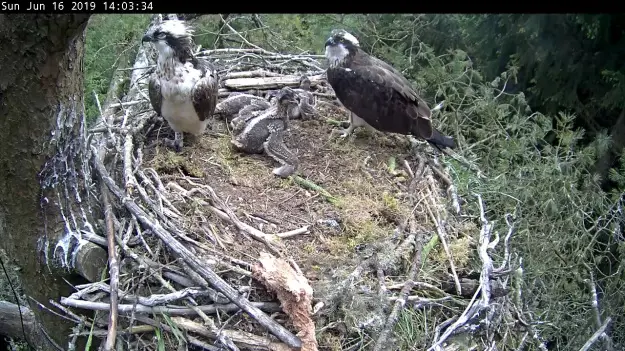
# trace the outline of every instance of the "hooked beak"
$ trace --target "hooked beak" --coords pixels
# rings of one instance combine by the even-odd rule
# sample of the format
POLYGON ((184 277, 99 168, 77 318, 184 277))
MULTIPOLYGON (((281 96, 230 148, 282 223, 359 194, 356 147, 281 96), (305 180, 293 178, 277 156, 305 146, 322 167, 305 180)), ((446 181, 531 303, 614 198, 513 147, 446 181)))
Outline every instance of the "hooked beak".
POLYGON ((154 40, 153 39, 150 35, 144 35, 142 38, 142 43, 146 42, 150 42, 154 40))
POLYGON ((335 43, 334 38, 331 37, 330 39, 329 37, 325 43, 326 48, 328 46, 335 45, 335 43))

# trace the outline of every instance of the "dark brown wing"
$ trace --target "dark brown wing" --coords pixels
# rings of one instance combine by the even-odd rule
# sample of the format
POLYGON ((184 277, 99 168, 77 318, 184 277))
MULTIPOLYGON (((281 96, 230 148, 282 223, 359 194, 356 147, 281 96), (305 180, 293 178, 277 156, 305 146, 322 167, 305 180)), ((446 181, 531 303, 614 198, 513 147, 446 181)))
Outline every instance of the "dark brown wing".
POLYGON ((203 59, 194 59, 193 61, 194 67, 202 72, 201 78, 195 85, 192 92, 192 99, 193 105, 198 116, 202 122, 212 115, 215 110, 218 98, 219 80, 218 74, 211 63, 203 59))
POLYGON ((156 74, 152 74, 150 78, 148 84, 148 92, 151 105, 153 109, 154 109, 158 116, 161 116, 162 98, 160 80, 158 79, 156 74))
POLYGON ((416 119, 416 125, 419 135, 425 138, 429 138, 432 134, 431 111, 423 99, 420 98, 408 80, 402 74, 389 64, 375 57, 360 51, 354 58, 354 65, 357 71, 361 71, 363 75, 366 79, 377 79, 377 82, 391 88, 402 95, 405 98, 413 102, 416 107, 416 115, 411 112, 411 116, 416 119), (358 70, 359 66, 362 70, 358 70))
POLYGON ((359 50, 347 67, 329 68, 327 72, 329 82, 343 105, 378 130, 397 133, 410 134, 426 139, 432 137, 431 111, 416 93, 410 84, 402 75, 389 65, 359 50))

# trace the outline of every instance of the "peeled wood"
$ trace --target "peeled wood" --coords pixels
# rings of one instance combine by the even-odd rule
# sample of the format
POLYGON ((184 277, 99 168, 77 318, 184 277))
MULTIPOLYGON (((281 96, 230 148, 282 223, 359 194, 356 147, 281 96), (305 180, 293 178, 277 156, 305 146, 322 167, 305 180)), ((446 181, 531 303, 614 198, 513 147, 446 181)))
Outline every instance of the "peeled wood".
POLYGON ((95 282, 100 281, 101 274, 103 269, 106 269, 108 261, 108 256, 106 250, 99 246, 91 242, 86 242, 77 249, 75 264, 75 271, 90 282, 95 282))
MULTIPOLYGON (((298 87, 300 83, 300 76, 284 76, 280 77, 267 77, 245 78, 240 78, 226 79, 224 82, 224 86, 229 89, 237 90, 254 89, 275 89, 285 87, 285 86, 298 87)), ((322 78, 322 75, 310 76, 311 85, 319 84, 322 78)))

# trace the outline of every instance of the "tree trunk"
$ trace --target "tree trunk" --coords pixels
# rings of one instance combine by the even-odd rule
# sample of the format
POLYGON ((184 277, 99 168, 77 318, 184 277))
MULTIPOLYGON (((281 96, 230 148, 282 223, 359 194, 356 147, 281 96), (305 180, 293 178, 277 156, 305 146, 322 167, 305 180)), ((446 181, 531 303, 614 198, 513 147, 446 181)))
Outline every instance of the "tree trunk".
MULTIPOLYGON (((57 300, 71 290, 66 281, 72 267, 71 258, 66 256, 74 244, 80 244, 80 230, 89 222, 90 210, 85 208, 91 199, 83 190, 92 183, 87 164, 83 162, 86 149, 83 95, 83 66, 84 32, 89 14, 65 15, 40 14, 32 15, 0 15, 0 112, 0 229, 1 245, 20 270, 20 279, 25 293, 29 298, 30 307, 49 338, 65 349, 72 324, 38 306, 33 300, 50 307, 48 300, 57 300)), ((44 349, 55 349, 50 342, 44 349)))

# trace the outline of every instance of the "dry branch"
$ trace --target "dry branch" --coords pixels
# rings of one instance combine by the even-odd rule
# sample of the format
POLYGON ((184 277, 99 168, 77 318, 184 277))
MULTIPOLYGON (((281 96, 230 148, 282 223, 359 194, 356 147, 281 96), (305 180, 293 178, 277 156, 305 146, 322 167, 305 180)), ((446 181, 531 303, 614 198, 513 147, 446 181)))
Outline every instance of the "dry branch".
POLYGON ((438 217, 434 215, 429 203, 431 198, 431 193, 428 188, 428 195, 426 198, 426 208, 429 215, 435 225, 436 231, 446 254, 448 258, 454 281, 456 285, 456 290, 458 295, 462 295, 462 290, 461 286, 456 270, 453 257, 447 243, 445 230, 438 217))
POLYGON ((109 261, 110 287, 111 285, 110 298, 110 306, 108 327, 108 331, 104 348, 107 351, 113 350, 115 345, 117 329, 118 313, 117 309, 118 301, 118 295, 117 295, 119 280, 119 269, 116 252, 115 241, 115 234, 114 229, 112 207, 109 198, 109 193, 104 184, 102 184, 101 189, 102 200, 104 205, 104 211, 106 222, 107 237, 109 261))
POLYGON ((178 327, 189 332, 213 339, 219 338, 220 334, 227 337, 239 346, 249 349, 257 350, 280 351, 288 351, 291 349, 288 346, 282 343, 273 342, 269 339, 246 332, 242 331, 224 329, 218 331, 218 334, 209 330, 201 324, 192 321, 181 317, 173 317, 172 320, 176 325, 178 327))
MULTIPOLYGON (((226 79, 223 83, 225 87, 235 90, 258 89, 278 89, 286 86, 295 87, 299 86, 300 80, 300 76, 275 76, 271 77, 241 78, 226 79)), ((312 85, 318 84, 322 78, 321 74, 316 76, 309 77, 312 85)))
MULTIPOLYGON (((172 316, 195 316, 198 314, 196 310, 188 307, 174 306, 145 306, 138 304, 119 304, 118 309, 119 313, 130 314, 138 313, 143 314, 158 314, 165 313, 172 316)), ((110 304, 102 302, 94 302, 68 298, 62 298, 61 303, 66 306, 71 307, 97 311, 110 311, 110 304)), ((202 306, 195 306, 201 311, 206 314, 214 314, 220 312, 227 313, 236 312, 242 309, 237 305, 233 303, 229 304, 218 304, 202 306)), ((270 302, 250 302, 251 305, 260 310, 264 310, 270 313, 279 312, 281 309, 278 303, 270 302)))
POLYGON ((589 350, 596 341, 600 338, 601 338, 604 333, 611 322, 611 318, 609 317, 608 317, 599 328, 591 337, 580 349, 580 351, 585 351, 589 350))
POLYGON ((90 233, 86 235, 83 232, 83 238, 91 241, 86 241, 80 244, 76 251, 74 263, 74 267, 75 271, 90 282, 95 282, 101 280, 102 269, 106 267, 108 259, 107 251, 103 249, 100 245, 106 247, 106 240, 100 236, 90 233), (90 242, 95 241, 96 243, 90 242))
MULTIPOLYGON (((493 305, 491 302, 491 283, 492 275, 494 271, 492 259, 489 255, 489 250, 492 250, 499 241, 498 237, 493 241, 490 240, 493 228, 493 224, 486 219, 484 204, 480 194, 475 194, 478 201, 480 212, 481 227, 478 251, 482 266, 479 288, 475 292, 470 302, 462 314, 449 323, 451 323, 441 335, 437 334, 434 342, 428 351, 437 350, 442 350, 441 345, 452 335, 484 311, 492 311, 493 305)), ((510 223, 510 229, 508 237, 511 235, 513 226, 510 223)), ((508 263, 504 261, 502 267, 508 263)))

